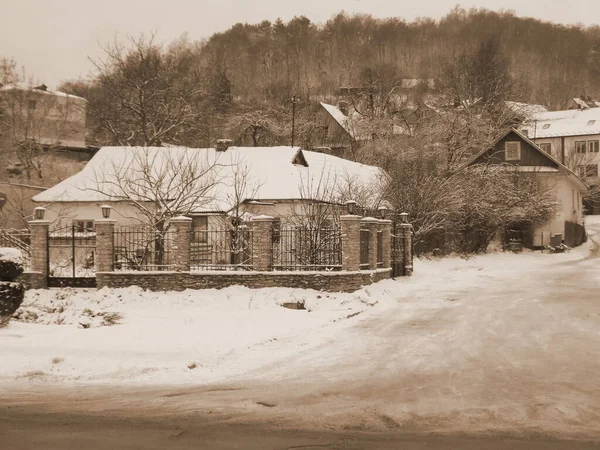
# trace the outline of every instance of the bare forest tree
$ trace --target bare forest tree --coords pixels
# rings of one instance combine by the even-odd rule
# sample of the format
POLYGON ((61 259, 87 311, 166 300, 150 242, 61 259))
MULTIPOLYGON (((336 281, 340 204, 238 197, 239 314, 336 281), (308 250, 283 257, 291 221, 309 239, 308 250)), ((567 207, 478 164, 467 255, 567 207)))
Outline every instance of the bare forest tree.
POLYGON ((205 79, 199 69, 197 58, 198 48, 185 42, 177 42, 168 48, 156 43, 153 34, 149 37, 131 38, 128 47, 118 41, 104 48, 106 57, 104 61, 92 61, 96 70, 90 80, 67 83, 64 88, 88 100, 88 108, 93 135, 96 141, 103 144, 153 146, 168 144, 196 145, 206 131, 203 126, 202 102, 207 92, 205 79))

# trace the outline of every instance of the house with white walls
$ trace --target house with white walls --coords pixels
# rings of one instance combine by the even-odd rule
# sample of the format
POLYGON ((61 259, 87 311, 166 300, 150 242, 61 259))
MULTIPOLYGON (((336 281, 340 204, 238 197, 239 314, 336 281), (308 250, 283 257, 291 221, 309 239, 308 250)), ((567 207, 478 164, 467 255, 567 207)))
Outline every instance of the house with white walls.
POLYGON ((547 223, 534 229, 523 229, 523 235, 529 236, 527 244, 531 247, 542 247, 556 241, 556 236, 561 241, 570 246, 580 245, 584 239, 585 233, 583 225, 583 197, 588 188, 585 182, 574 172, 522 133, 513 128, 499 137, 487 148, 483 150, 470 161, 469 165, 482 164, 486 165, 495 164, 504 164, 511 165, 525 176, 533 176, 555 196, 556 204, 555 215, 547 223))
POLYGON ((268 215, 283 219, 300 215, 307 205, 334 203, 345 196, 353 186, 375 186, 383 176, 380 169, 322 153, 305 151, 297 147, 234 147, 224 140, 214 148, 162 147, 102 147, 80 172, 32 198, 35 204, 46 208, 46 219, 50 220, 58 227, 72 224, 82 231, 91 230, 94 220, 102 218, 101 205, 112 206, 111 218, 117 220, 117 226, 131 227, 148 224, 149 217, 158 217, 157 210, 170 208, 191 217, 195 229, 217 228, 223 225, 223 221, 244 220, 256 215, 268 215))

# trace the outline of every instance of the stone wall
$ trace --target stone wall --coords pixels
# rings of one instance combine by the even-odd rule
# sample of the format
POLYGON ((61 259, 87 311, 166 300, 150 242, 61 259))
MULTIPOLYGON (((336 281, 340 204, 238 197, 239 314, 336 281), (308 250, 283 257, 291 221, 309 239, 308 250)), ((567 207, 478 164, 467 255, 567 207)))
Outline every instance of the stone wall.
POLYGON ((45 274, 40 272, 25 272, 16 280, 21 283, 22 283, 27 290, 32 289, 37 289, 46 288, 47 283, 47 279, 45 274))
POLYGON ((252 288, 278 287, 307 288, 332 292, 354 292, 362 287, 384 279, 391 278, 391 268, 374 270, 349 272, 345 271, 331 272, 237 272, 230 271, 216 272, 104 272, 96 274, 98 288, 106 287, 117 288, 135 285, 152 291, 196 289, 222 288, 234 285, 240 285, 252 288))

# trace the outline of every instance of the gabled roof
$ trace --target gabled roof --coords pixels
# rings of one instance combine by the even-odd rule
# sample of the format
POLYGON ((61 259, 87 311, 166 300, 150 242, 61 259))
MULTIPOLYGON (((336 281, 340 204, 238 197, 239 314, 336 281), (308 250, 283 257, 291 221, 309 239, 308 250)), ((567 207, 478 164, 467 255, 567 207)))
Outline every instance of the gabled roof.
POLYGON ((322 102, 320 102, 321 105, 330 116, 346 131, 350 134, 352 134, 350 129, 349 122, 349 117, 344 114, 338 107, 322 102))
POLYGON ((530 118, 530 119, 521 129, 527 132, 529 137, 535 139, 553 137, 588 135, 593 135, 600 134, 600 108, 591 108, 582 110, 576 109, 557 111, 552 111, 534 114, 530 118))
POLYGON ((55 202, 98 202, 114 200, 117 194, 111 193, 110 182, 114 177, 116 170, 126 174, 129 167, 133 173, 140 160, 153 162, 152 167, 156 170, 170 160, 206 161, 211 167, 208 177, 213 177, 221 181, 211 189, 209 201, 205 202, 194 212, 227 211, 232 207, 232 200, 235 196, 235 184, 233 180, 235 168, 244 168, 248 173, 247 181, 248 190, 257 191, 251 199, 288 200, 310 198, 310 193, 302 192, 308 186, 314 186, 318 183, 327 183, 332 190, 335 182, 341 182, 349 176, 363 183, 376 182, 381 175, 380 169, 322 153, 304 151, 296 147, 230 147, 221 153, 212 148, 162 147, 102 147, 80 172, 32 198, 34 202, 50 203, 55 202))
MULTIPOLYGON (((537 152, 550 161, 555 164, 557 168, 556 172, 560 172, 565 173, 574 179, 575 182, 584 190, 588 189, 587 184, 571 170, 560 162, 550 154, 541 149, 537 144, 530 140, 527 136, 515 129, 511 128, 502 134, 492 142, 489 146, 482 150, 472 158, 464 165, 462 167, 473 165, 480 157, 484 155, 499 142, 511 133, 515 134, 521 139, 528 144, 537 152)), ((523 172, 549 172, 548 168, 545 168, 537 166, 523 166, 523 172)))

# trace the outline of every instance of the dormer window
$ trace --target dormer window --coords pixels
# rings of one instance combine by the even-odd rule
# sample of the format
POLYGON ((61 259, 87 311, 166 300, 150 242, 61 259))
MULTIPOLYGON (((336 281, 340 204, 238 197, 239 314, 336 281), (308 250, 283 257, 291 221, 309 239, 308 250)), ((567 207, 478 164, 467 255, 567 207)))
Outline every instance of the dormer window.
POLYGON ((305 167, 308 167, 308 163, 301 149, 299 149, 294 156, 292 160, 292 164, 297 165, 301 165, 305 167))
POLYGON ((543 129, 547 129, 550 128, 551 124, 544 124, 543 127, 543 129))
POLYGON ((589 120, 587 124, 587 126, 592 126, 594 125, 596 121, 594 120, 589 120))
POLYGON ((521 159, 521 142, 517 141, 506 141, 505 144, 505 161, 516 161, 521 159))

